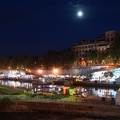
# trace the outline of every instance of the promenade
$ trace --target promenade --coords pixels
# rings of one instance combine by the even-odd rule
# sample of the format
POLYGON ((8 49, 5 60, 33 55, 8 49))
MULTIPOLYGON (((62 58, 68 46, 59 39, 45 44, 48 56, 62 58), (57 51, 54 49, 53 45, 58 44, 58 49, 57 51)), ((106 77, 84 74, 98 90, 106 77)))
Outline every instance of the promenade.
MULTIPOLYGON (((97 97, 96 98, 90 97, 86 99, 81 98, 76 100, 77 101, 68 101, 70 102, 64 101, 43 101, 37 100, 29 101, 17 100, 13 102, 14 107, 15 106, 18 106, 23 105, 21 106, 26 106, 27 109, 24 111, 19 111, 22 112, 34 112, 41 113, 39 112, 54 114, 52 113, 58 114, 58 113, 67 115, 78 116, 87 117, 107 119, 108 118, 117 118, 113 120, 118 120, 116 119, 120 118, 120 106, 116 106, 113 102, 113 105, 110 100, 110 99, 105 100, 107 101, 101 101, 101 99, 97 97)), ((12 112, 10 111, 8 110, 8 112, 12 112)), ((14 112, 14 111, 15 110, 11 111, 14 112)))

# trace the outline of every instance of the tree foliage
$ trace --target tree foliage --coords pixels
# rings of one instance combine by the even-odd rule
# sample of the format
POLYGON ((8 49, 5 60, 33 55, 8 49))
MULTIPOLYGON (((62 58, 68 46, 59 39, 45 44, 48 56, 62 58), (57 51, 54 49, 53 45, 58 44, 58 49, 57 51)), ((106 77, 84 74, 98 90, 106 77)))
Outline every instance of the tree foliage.
POLYGON ((98 51, 96 50, 89 50, 91 51, 86 51, 84 57, 85 60, 88 65, 90 60, 91 61, 93 62, 90 64, 95 64, 95 63, 97 60, 97 55, 98 51))
POLYGON ((65 49, 61 51, 59 51, 49 50, 47 54, 46 53, 44 57, 43 55, 43 60, 42 61, 44 68, 49 69, 52 67, 57 67, 66 68, 70 68, 73 64, 75 60, 75 55, 72 49, 65 49))
POLYGON ((25 68, 32 69, 30 68, 34 69, 41 68, 41 67, 45 69, 51 69, 52 67, 56 67, 67 68, 71 67, 75 60, 75 55, 72 49, 65 49, 61 51, 50 50, 45 54, 42 56, 10 56, 0 60, 0 68, 3 69, 8 69, 9 66, 12 69, 20 68, 19 69, 25 68))
POLYGON ((119 62, 120 58, 120 38, 118 38, 118 40, 117 38, 111 46, 110 52, 110 56, 114 64, 117 64, 119 62))

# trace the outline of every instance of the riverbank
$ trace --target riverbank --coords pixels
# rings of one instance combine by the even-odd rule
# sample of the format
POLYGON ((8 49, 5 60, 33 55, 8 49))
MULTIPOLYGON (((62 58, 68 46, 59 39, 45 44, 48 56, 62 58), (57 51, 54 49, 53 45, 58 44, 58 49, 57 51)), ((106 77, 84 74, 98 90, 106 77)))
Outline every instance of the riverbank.
POLYGON ((120 106, 116 106, 115 104, 111 104, 110 100, 109 99, 105 102, 106 101, 100 101, 102 100, 98 97, 94 98, 90 97, 92 98, 82 99, 77 99, 76 102, 69 102, 49 101, 45 102, 37 101, 25 101, 21 100, 13 101, 12 103, 12 107, 8 109, 5 111, 3 112, 12 113, 27 113, 29 112, 30 114, 34 113, 38 114, 40 113, 57 114, 62 114, 68 116, 79 116, 93 118, 97 118, 95 119, 101 118, 101 120, 103 119, 112 118, 117 118, 113 120, 115 120, 120 119, 120 106), (18 109, 20 106, 24 106, 24 109, 18 109), (18 110, 14 109, 12 108, 18 108, 16 109, 18 110))
MULTIPOLYGON (((57 99, 53 100, 45 99, 43 100, 39 98, 34 98, 29 100, 25 99, 11 99, 11 104, 8 108, 1 111, 3 116, 2 119, 3 120, 4 120, 4 117, 7 117, 5 120, 10 120, 10 116, 12 120, 28 120, 29 117, 29 120, 38 120, 36 119, 43 120, 67 120, 65 119, 74 120, 119 120, 120 118, 120 106, 115 105, 115 101, 111 101, 111 98, 105 98, 105 100, 99 97, 91 96, 87 96, 86 98, 75 96, 70 96, 69 101, 67 99, 63 101, 63 99, 57 99), (3 114, 5 113, 5 116, 3 114), (17 117, 18 116, 20 117, 17 117), (45 119, 42 119, 43 118, 45 119)), ((1 118, 1 114, 0 112, 0 116, 1 118)))

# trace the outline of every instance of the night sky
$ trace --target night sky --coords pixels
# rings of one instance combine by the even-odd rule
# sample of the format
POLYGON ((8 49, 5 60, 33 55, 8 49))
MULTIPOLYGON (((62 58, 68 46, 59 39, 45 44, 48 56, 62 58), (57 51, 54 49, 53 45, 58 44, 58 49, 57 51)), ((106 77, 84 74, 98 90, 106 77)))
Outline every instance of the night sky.
POLYGON ((112 30, 116 30, 120 31, 120 0, 0 0, 0 57, 4 57, 14 55, 41 55, 45 53, 50 49, 59 50, 72 47, 73 45, 81 40, 91 40, 95 39, 101 35, 106 31, 112 30), (77 16, 78 11, 83 11, 83 16, 77 16))

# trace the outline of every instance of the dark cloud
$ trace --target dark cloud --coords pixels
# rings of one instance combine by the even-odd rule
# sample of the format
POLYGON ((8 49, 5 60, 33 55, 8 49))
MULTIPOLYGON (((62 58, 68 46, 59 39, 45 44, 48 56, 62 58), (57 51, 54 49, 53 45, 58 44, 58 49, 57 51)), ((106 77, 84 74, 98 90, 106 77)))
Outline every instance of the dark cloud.
POLYGON ((69 6, 70 5, 75 8, 79 8, 83 5, 81 5, 77 3, 78 4, 74 4, 71 2, 69 2, 69 6))
POLYGON ((83 7, 84 2, 81 0, 77 0, 79 1, 70 1, 68 4, 74 8, 79 9, 83 7))

